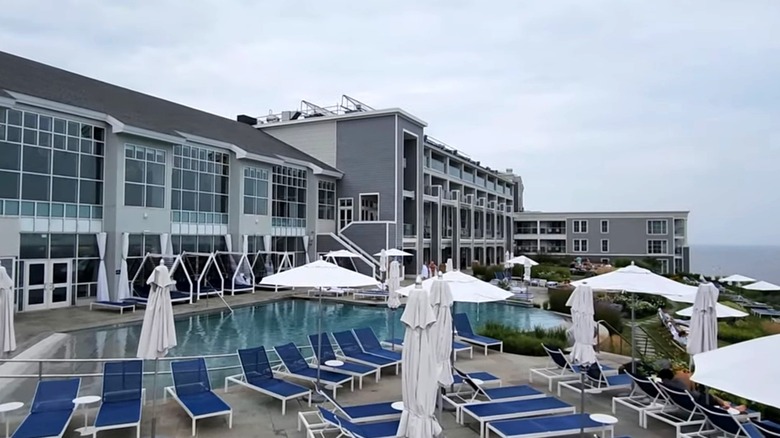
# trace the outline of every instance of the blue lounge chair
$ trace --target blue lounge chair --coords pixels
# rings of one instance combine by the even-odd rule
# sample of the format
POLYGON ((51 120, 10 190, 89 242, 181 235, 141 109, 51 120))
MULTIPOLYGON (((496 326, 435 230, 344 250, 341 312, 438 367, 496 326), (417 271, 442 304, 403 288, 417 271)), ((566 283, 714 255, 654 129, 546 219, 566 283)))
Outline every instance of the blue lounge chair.
POLYGON ((487 372, 481 371, 472 372, 466 373, 461 372, 456 369, 453 375, 453 385, 461 385, 465 383, 464 376, 472 379, 476 379, 482 381, 486 385, 501 385, 501 380, 499 377, 487 372))
POLYGON ((192 436, 196 436, 196 420, 218 416, 228 416, 228 426, 232 429, 232 409, 217 395, 211 389, 208 371, 203 357, 189 360, 171 362, 171 368, 174 386, 165 388, 166 394, 171 395, 190 417, 192 425, 192 436))
POLYGON ((561 397, 561 390, 565 388, 578 393, 582 391, 586 393, 601 393, 607 391, 631 391, 633 384, 633 379, 627 374, 606 375, 601 370, 601 365, 597 364, 593 364, 588 369, 586 373, 585 386, 583 387, 579 380, 573 380, 559 383, 557 394, 561 397))
POLYGON ((585 433, 589 433, 605 431, 610 432, 610 435, 614 433, 614 426, 596 422, 590 419, 588 413, 578 414, 560 415, 532 418, 518 419, 492 422, 487 425, 487 431, 494 433, 501 438, 531 438, 561 436, 578 434, 582 426, 585 433))
POLYGON ((333 336, 343 355, 351 360, 356 362, 380 367, 380 369, 388 367, 395 367, 397 375, 399 372, 401 360, 395 360, 373 354, 364 352, 360 346, 357 339, 351 331, 334 332, 333 336))
POLYGON ((336 428, 341 431, 342 435, 353 438, 388 438, 395 437, 397 432, 400 421, 397 420, 373 423, 363 424, 358 425, 323 408, 319 407, 320 414, 325 421, 336 428))
POLYGON ((695 436, 708 436, 715 432, 720 432, 730 436, 737 437, 764 438, 765 434, 760 428, 751 423, 743 423, 739 421, 738 417, 733 415, 722 409, 716 408, 708 407, 696 402, 691 398, 698 409, 705 417, 707 421, 702 424, 695 436), (710 425, 716 429, 709 429, 710 425))
POLYGON ((360 405, 346 406, 339 404, 336 400, 329 396, 324 391, 318 392, 334 407, 334 411, 351 421, 356 423, 369 422, 397 419, 401 416, 401 411, 392 407, 393 402, 384 402, 360 405))
POLYGON ((98 431, 120 429, 136 427, 136 436, 140 438, 141 417, 144 398, 143 383, 143 360, 132 360, 130 361, 108 362, 104 364, 102 395, 102 402, 95 420, 93 432, 93 437, 96 437, 98 431))
POLYGON ((237 384, 282 401, 282 415, 285 415, 287 401, 304 397, 308 397, 308 405, 311 406, 311 397, 312 391, 299 385, 275 378, 265 350, 263 346, 255 348, 237 350, 242 369, 242 374, 226 377, 225 382, 225 391, 226 393, 230 382, 237 384))
POLYGON ((358 340, 364 352, 381 356, 393 360, 401 360, 401 353, 384 348, 371 327, 364 327, 364 328, 354 329, 353 330, 355 336, 358 340))
MULTIPOLYGON (((278 373, 310 382, 317 382, 318 371, 315 366, 310 365, 302 355, 296 346, 292 342, 284 345, 275 346, 274 349, 285 367, 286 371, 278 373)), ((319 369, 319 381, 332 388, 334 398, 338 387, 346 383, 350 384, 351 390, 354 390, 354 380, 352 376, 326 370, 319 369)))
MULTIPOLYGON (((535 376, 540 377, 548 382, 548 388, 552 393, 554 385, 559 381, 575 380, 580 378, 581 369, 578 365, 574 365, 570 363, 566 355, 562 352, 560 348, 546 345, 542 343, 542 346, 546 353, 549 359, 549 363, 545 367, 539 368, 531 368, 529 374, 529 380, 532 384, 535 376)), ((619 374, 617 370, 608 366, 602 365, 602 372, 606 375, 612 375, 619 374)))
POLYGON ((501 353, 503 353, 503 342, 495 339, 483 336, 477 335, 473 330, 468 317, 466 313, 458 313, 453 316, 453 324, 457 333, 457 336, 465 342, 484 347, 485 355, 488 355, 488 349, 492 346, 498 346, 501 353))
MULTIPOLYGON (((471 345, 456 341, 453 340, 452 345, 453 350, 456 354, 453 356, 453 360, 457 360, 457 354, 463 352, 468 352, 469 358, 473 358, 473 348, 471 345)), ((391 346, 391 348, 399 347, 403 347, 403 338, 396 338, 394 339, 389 339, 383 342, 384 346, 391 346)))
POLYGON ((443 401, 451 405, 455 408, 456 421, 461 422, 462 407, 468 405, 481 402, 498 402, 535 399, 547 397, 545 393, 534 388, 528 385, 517 385, 494 388, 484 388, 478 385, 469 376, 462 376, 463 380, 471 390, 471 392, 466 392, 460 391, 450 394, 443 395, 443 401))
POLYGON ((554 397, 545 397, 533 399, 469 404, 462 406, 460 419, 461 424, 465 424, 465 417, 471 417, 478 421, 480 437, 484 437, 486 423, 496 421, 518 418, 560 414, 572 414, 576 413, 576 408, 572 405, 554 397))
POLYGON ((373 374, 377 383, 380 379, 381 374, 379 367, 374 365, 367 365, 359 363, 352 363, 347 361, 348 357, 337 357, 327 333, 321 333, 321 345, 318 349, 318 340, 319 336, 315 334, 309 336, 310 344, 319 363, 321 368, 330 371, 346 374, 358 378, 358 387, 362 390, 363 377, 373 374), (328 366, 327 361, 338 360, 344 364, 337 367, 328 366))
POLYGON ((62 437, 73 415, 75 407, 73 401, 78 395, 80 384, 80 378, 62 380, 49 380, 39 381, 36 390, 29 413, 13 434, 11 438, 25 438, 62 437))
POLYGON ((648 428, 647 417, 660 421, 676 428, 676 436, 680 435, 683 428, 694 426, 699 426, 706 422, 704 415, 698 408, 689 394, 685 391, 680 391, 661 383, 654 384, 666 398, 668 402, 659 410, 646 412, 643 428, 648 428))
POLYGON ((118 310, 121 315, 126 309, 135 313, 135 304, 127 302, 117 301, 95 301, 90 303, 89 309, 94 311, 94 308, 112 310, 118 310))
POLYGON ((631 393, 623 397, 612 397, 612 413, 615 414, 617 405, 619 404, 636 412, 639 414, 639 425, 642 426, 646 420, 645 412, 653 410, 659 410, 663 408, 667 402, 666 396, 657 388, 649 378, 640 377, 628 372, 625 373, 633 380, 634 384, 631 393))

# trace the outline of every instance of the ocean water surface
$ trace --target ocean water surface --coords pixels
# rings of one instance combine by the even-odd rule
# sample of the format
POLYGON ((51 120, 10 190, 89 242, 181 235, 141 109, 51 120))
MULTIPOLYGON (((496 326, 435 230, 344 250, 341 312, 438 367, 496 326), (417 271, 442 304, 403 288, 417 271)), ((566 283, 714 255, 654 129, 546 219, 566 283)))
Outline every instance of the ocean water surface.
POLYGON ((691 270, 695 273, 701 273, 708 275, 727 276, 733 274, 742 274, 760 280, 768 281, 780 285, 780 246, 740 246, 718 245, 691 245, 691 270))

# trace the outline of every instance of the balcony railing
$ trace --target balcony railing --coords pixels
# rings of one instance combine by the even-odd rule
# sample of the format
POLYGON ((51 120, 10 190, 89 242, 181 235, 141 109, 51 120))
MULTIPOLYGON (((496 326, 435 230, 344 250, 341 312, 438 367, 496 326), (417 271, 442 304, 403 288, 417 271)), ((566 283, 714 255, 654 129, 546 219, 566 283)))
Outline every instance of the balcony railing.
POLYGON ((538 228, 519 228, 518 230, 517 228, 516 234, 538 234, 538 228))
POLYGON ((520 246, 519 248, 518 246, 518 251, 522 253, 534 253, 538 252, 538 247, 532 246, 520 246))
POLYGON ((565 253, 565 247, 542 247, 539 252, 542 253, 565 253))
POLYGON ((564 228, 557 228, 552 227, 548 228, 540 228, 539 230, 539 234, 566 234, 566 229, 564 228))

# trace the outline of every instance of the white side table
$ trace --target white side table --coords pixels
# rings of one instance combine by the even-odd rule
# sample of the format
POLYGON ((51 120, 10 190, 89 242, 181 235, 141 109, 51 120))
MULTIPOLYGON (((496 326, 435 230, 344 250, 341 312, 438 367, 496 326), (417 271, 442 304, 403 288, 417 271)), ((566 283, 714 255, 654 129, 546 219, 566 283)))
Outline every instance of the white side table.
POLYGON ((8 403, 0 404, 0 413, 2 413, 2 420, 5 425, 5 434, 6 438, 8 438, 10 434, 9 433, 9 423, 7 417, 7 413, 19 409, 25 405, 21 402, 10 402, 8 403))
POLYGON ((73 399, 72 401, 74 404, 76 409, 79 409, 80 407, 84 407, 83 411, 84 413, 84 427, 86 428, 88 425, 88 413, 85 406, 101 401, 101 396, 83 396, 73 399))
POLYGON ((339 360, 329 360, 324 362, 324 365, 331 367, 340 367, 344 365, 344 362, 339 360))
MULTIPOLYGON (((592 421, 602 424, 603 426, 602 436, 606 436, 606 431, 608 426, 618 423, 618 419, 613 416, 605 414, 592 414, 589 416, 592 421)), ((614 428, 611 434, 614 438, 614 428)))
POLYGON ((393 402, 391 405, 392 408, 399 411, 403 411, 404 409, 404 405, 403 401, 396 401, 398 402, 393 402))

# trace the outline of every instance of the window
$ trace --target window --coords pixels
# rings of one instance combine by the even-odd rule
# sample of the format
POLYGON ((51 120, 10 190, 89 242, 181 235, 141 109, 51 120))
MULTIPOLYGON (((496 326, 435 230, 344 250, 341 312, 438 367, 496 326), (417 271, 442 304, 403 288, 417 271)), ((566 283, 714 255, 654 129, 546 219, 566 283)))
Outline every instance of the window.
POLYGON ((12 216, 61 217, 102 219, 103 211, 103 157, 105 146, 105 133, 104 128, 31 112, 0 107, 0 215, 12 216), (67 211, 76 212, 72 215, 63 215, 67 211))
POLYGON ((165 177, 166 167, 165 169, 166 153, 162 150, 129 144, 125 144, 125 205, 153 208, 164 208, 165 177))
POLYGON ((608 253, 609 251, 609 240, 607 239, 601 239, 601 252, 604 253, 608 253))
POLYGON ((668 231, 668 224, 667 220, 664 219, 660 220, 647 220, 647 235, 666 235, 668 231))
POLYGON ((667 240, 647 240, 647 254, 667 254, 668 244, 667 240))
POLYGON ((339 230, 343 229, 349 225, 353 220, 353 198, 339 198, 339 230))
POLYGON ((244 204, 243 208, 244 214, 253 215, 268 215, 268 170, 251 167, 244 168, 244 204))
POLYGON ((586 220, 574 220, 573 223, 573 233, 578 234, 584 234, 588 232, 588 221, 586 220))
POLYGON ((601 258, 600 261, 600 263, 605 264, 610 264, 610 259, 608 258, 601 258))
POLYGON ((329 181, 319 181, 318 186, 318 219, 333 220, 335 219, 335 194, 336 186, 335 182, 329 181))
POLYGON ((225 239, 223 235, 172 235, 171 239, 173 246, 173 251, 175 254, 179 254, 183 252, 189 252, 212 253, 216 251, 226 251, 225 239))
POLYGON ((666 259, 657 259, 658 264, 659 268, 659 273, 663 275, 664 274, 669 274, 669 261, 666 259))
POLYGON ((588 251, 588 240, 586 239, 574 239, 573 242, 573 252, 578 252, 583 253, 588 251))
POLYGON ((229 154, 204 148, 185 145, 174 145, 171 200, 172 219, 174 222, 207 224, 227 224, 228 220, 229 168, 229 154))
POLYGON ((277 165, 272 168, 273 195, 272 200, 272 226, 283 227, 306 227, 307 174, 306 170, 277 165))
POLYGON ((78 298, 95 297, 97 292, 97 278, 99 262, 99 255, 95 234, 63 234, 57 233, 47 234, 33 233, 35 234, 21 233, 19 253, 21 260, 20 265, 24 263, 24 259, 44 259, 49 258, 72 259, 72 282, 78 298))
POLYGON ((609 233, 609 220, 601 220, 600 224, 601 232, 602 234, 606 234, 609 233))
POLYGON ((378 208, 379 206, 379 194, 360 194, 360 221, 375 221, 379 220, 378 208))

